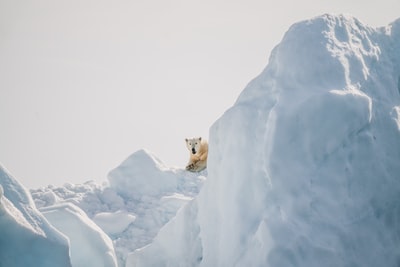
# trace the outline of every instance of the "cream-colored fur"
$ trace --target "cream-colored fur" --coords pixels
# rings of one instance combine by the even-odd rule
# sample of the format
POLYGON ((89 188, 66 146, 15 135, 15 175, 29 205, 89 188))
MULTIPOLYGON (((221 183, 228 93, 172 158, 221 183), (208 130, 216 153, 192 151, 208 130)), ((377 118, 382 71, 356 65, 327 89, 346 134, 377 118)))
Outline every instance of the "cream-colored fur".
POLYGON ((205 169, 207 167, 208 145, 207 141, 200 137, 198 138, 185 139, 186 143, 186 145, 190 153, 190 156, 189 161, 186 167, 186 170, 194 172, 198 172, 205 169))

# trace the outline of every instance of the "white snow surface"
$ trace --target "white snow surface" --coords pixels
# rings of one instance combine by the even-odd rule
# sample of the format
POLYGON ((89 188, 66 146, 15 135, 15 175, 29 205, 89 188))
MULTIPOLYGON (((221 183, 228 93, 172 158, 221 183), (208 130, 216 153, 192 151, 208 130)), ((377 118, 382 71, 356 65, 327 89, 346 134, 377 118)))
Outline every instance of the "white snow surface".
POLYGON ((43 216, 36 208, 28 191, 13 177, 9 174, 7 170, 0 165, 0 262, 0 266, 15 267, 37 266, 44 267, 70 267, 71 263, 69 255, 68 239, 54 228, 43 216))
POLYGON ((164 192, 174 192, 177 187, 177 181, 175 173, 173 170, 169 170, 161 161, 150 152, 145 150, 139 150, 123 162, 115 169, 109 173, 109 177, 110 187, 115 189, 119 194, 126 198, 139 199, 143 197, 154 196, 160 195, 164 192))
POLYGON ((164 226, 151 244, 130 254, 125 267, 200 266, 216 267, 237 266, 266 266, 277 267, 294 266, 309 267, 330 266, 399 266, 400 252, 400 139, 400 19, 383 28, 370 28, 353 17, 328 14, 294 24, 273 51, 266 69, 246 87, 235 104, 210 129, 208 168, 208 178, 198 196, 178 212, 177 216, 164 226))
POLYGON ((69 238, 70 244, 71 257, 72 267, 85 267, 89 266, 104 267, 117 267, 117 260, 111 239, 91 220, 87 216, 80 208, 71 203, 65 203, 61 204, 57 204, 47 207, 41 209, 41 211, 50 222, 54 226, 69 238))
POLYGON ((131 223, 136 219, 136 216, 124 211, 118 211, 116 212, 101 212, 95 215, 93 219, 93 221, 103 229, 107 234, 112 235, 120 234, 125 230, 126 230, 131 223))
POLYGON ((179 209, 197 195, 207 176, 207 170, 197 173, 193 173, 177 168, 167 167, 155 156, 150 151, 140 150, 130 156, 113 170, 109 174, 109 183, 99 185, 91 181, 84 184, 66 184, 61 187, 50 186, 30 191, 36 204, 48 219, 61 231, 70 238, 71 246, 71 258, 74 267, 81 266, 114 266, 112 261, 113 245, 117 256, 118 266, 124 266, 127 255, 137 249, 150 244, 162 226, 174 217, 179 209), (112 242, 111 247, 104 234, 108 235, 112 242), (91 265, 87 265, 93 257, 91 265), (94 222, 98 226, 93 226, 94 222))

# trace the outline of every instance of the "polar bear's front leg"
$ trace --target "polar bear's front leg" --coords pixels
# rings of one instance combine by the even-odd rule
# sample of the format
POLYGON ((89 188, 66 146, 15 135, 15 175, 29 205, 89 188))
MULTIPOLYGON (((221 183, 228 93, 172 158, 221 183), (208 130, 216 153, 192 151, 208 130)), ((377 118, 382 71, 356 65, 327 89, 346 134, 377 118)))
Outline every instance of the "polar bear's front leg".
POLYGON ((204 170, 206 167, 206 161, 201 161, 197 160, 199 161, 195 161, 191 163, 190 163, 186 166, 186 170, 189 171, 194 172, 198 172, 204 170))
POLYGON ((193 164, 189 164, 184 168, 188 171, 190 170, 193 169, 194 165, 193 167, 193 164))
POLYGON ((195 163, 188 163, 188 164, 185 169, 188 171, 190 171, 194 170, 195 166, 195 163))

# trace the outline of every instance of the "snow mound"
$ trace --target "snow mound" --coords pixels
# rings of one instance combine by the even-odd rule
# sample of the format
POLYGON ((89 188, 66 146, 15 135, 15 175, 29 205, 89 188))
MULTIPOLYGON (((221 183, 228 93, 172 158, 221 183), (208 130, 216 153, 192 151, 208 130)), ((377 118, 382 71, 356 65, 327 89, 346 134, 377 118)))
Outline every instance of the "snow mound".
MULTIPOLYGON (((118 266, 124 266, 127 255, 137 249, 150 244, 162 226, 174 217, 179 209, 197 195, 207 175, 207 170, 197 173, 193 173, 180 169, 167 167, 149 151, 141 150, 134 153, 119 166, 110 172, 110 184, 99 185, 93 182, 87 182, 83 184, 66 184, 61 187, 50 186, 33 190, 31 192, 37 206, 42 208, 65 203, 72 203, 80 208, 112 239, 118 261, 118 266)), ((65 216, 65 223, 75 218, 65 216)))
POLYGON ((36 208, 27 190, 16 180, 0 165, 0 227, 1 231, 0 240, 0 266, 8 266, 19 267, 32 266, 55 267, 70 267, 71 263, 69 255, 68 239, 48 223, 48 222, 36 208))
POLYGON ((65 204, 59 204, 40 209, 41 211, 48 220, 59 230, 69 238, 70 242, 71 257, 72 265, 75 267, 85 267, 89 266, 104 267, 117 267, 117 260, 111 239, 91 220, 87 216, 81 209, 70 203, 65 204))
POLYGON ((265 70, 248 85, 235 103, 212 127, 210 132, 207 182, 197 197, 180 211, 177 216, 161 229, 153 243, 129 255, 126 266, 144 267, 157 266, 304 266, 312 267, 329 266, 398 266, 400 255, 399 247, 400 175, 400 19, 385 28, 372 29, 353 17, 325 15, 292 25, 279 45, 275 47, 265 70))
POLYGON ((132 198, 139 199, 143 196, 153 196, 162 194, 166 192, 174 192, 177 187, 177 179, 175 173, 167 168, 159 159, 150 152, 145 150, 139 150, 133 154, 120 165, 109 173, 109 177, 110 187, 115 189, 118 193, 126 198, 132 198))

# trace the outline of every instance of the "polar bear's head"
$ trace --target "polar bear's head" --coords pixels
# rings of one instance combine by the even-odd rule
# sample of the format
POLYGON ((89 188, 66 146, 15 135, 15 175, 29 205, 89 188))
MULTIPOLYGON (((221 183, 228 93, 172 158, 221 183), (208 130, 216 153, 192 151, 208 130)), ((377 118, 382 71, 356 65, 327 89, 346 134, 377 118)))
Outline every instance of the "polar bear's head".
POLYGON ((200 149, 201 143, 201 137, 196 138, 186 139, 185 138, 186 144, 186 145, 188 149, 192 154, 196 154, 200 149))

